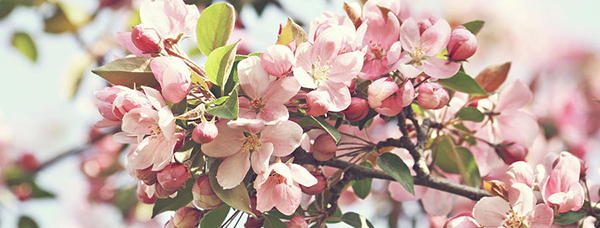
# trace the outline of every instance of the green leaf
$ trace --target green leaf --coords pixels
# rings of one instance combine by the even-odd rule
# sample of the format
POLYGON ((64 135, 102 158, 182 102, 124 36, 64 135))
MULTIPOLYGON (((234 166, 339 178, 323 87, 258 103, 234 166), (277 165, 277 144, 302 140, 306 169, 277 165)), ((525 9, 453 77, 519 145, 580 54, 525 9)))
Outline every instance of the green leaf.
POLYGON ((377 159, 377 163, 380 168, 386 173, 391 176, 405 188, 405 189, 412 194, 414 194, 414 180, 407 165, 403 162, 401 158, 394 154, 390 153, 385 153, 380 155, 377 159))
POLYGON ((450 173, 460 174, 467 185, 474 186, 479 186, 481 179, 476 161, 470 151, 464 147, 456 147, 451 137, 447 135, 444 135, 437 138, 432 149, 435 158, 434 163, 444 171, 450 173))
POLYGON ((486 92, 473 78, 462 71, 459 71, 457 74, 450 78, 446 79, 441 79, 437 81, 447 88, 466 93, 472 95, 486 95, 486 92))
POLYGON ((224 221, 230 209, 229 205, 224 204, 212 210, 211 210, 203 216, 200 222, 200 227, 219 227, 224 221))
POLYGON ((91 21, 92 16, 85 11, 72 5, 68 5, 64 3, 60 2, 56 5, 55 10, 51 16, 44 19, 44 31, 48 33, 57 33, 74 32, 91 21))
POLYGON ((212 102, 207 105, 207 112, 212 115, 227 119, 236 119, 238 115, 239 110, 238 95, 237 88, 234 88, 232 92, 225 98, 219 98, 212 102))
POLYGON ((16 32, 12 34, 11 42, 12 46, 31 61, 36 62, 38 58, 38 54, 36 45, 34 41, 28 33, 22 32, 16 32))
POLYGON ((227 3, 215 3, 203 10, 198 20, 196 31, 198 47, 203 54, 207 56, 214 50, 225 45, 228 40, 230 35, 233 32, 236 15, 234 7, 227 3))
POLYGON ((221 88, 221 94, 224 94, 225 84, 226 84, 232 69, 237 48, 238 42, 236 43, 218 48, 211 52, 208 57, 205 66, 206 73, 210 81, 221 88))
POLYGON ((46 190, 42 188, 35 182, 31 182, 31 198, 39 199, 50 198, 54 198, 55 196, 55 194, 46 190))
POLYGON ((473 20, 475 21, 468 22, 462 25, 472 33, 476 35, 482 28, 484 26, 485 22, 481 20, 473 20))
POLYGON ((152 59, 145 57, 132 57, 128 58, 118 59, 96 69, 91 71, 114 85, 123 85, 132 88, 142 86, 156 87, 159 85, 154 76, 149 66, 152 59))
POLYGON ((177 196, 174 198, 158 199, 155 203, 152 212, 152 218, 161 213, 167 211, 173 211, 185 206, 190 203, 193 199, 192 192, 191 192, 194 181, 193 178, 187 182, 185 187, 177 192, 177 196))
POLYGON ((18 220, 18 228, 38 228, 39 226, 31 217, 27 216, 20 216, 18 220))
POLYGON ((287 225, 284 223, 278 218, 274 216, 266 215, 265 214, 265 219, 263 224, 264 228, 287 228, 287 225))
POLYGON ((457 113, 457 117, 463 120, 473 121, 476 122, 480 122, 484 120, 484 116, 483 113, 476 108, 474 107, 464 107, 466 108, 463 108, 457 113))
POLYGON ((369 220, 365 217, 357 213, 353 212, 347 212, 349 213, 345 213, 342 217, 342 221, 352 227, 357 228, 372 228, 374 227, 369 220))
POLYGON ((326 131, 335 141, 337 143, 341 140, 341 135, 335 127, 328 123, 321 117, 306 116, 302 118, 301 118, 299 122, 300 125, 306 128, 314 127, 321 128, 321 129, 326 131))
POLYGON ((586 212, 583 210, 579 210, 581 211, 572 211, 564 213, 558 214, 554 219, 554 223, 560 225, 567 225, 575 223, 582 219, 586 216, 586 212))
MULTIPOLYGON (((368 196, 371 190, 372 180, 371 178, 364 178, 362 179, 356 180, 352 183, 352 187, 353 191, 359 198, 364 199, 368 196)), ((373 167, 367 162, 362 163, 361 165, 369 168, 373 167)))
POLYGON ((216 172, 220 163, 217 161, 213 163, 209 172, 209 178, 210 184, 213 190, 218 197, 224 202, 231 207, 240 210, 244 211, 249 214, 254 215, 250 206, 250 200, 247 189, 243 182, 239 185, 231 189, 223 189, 217 181, 216 176, 216 172))

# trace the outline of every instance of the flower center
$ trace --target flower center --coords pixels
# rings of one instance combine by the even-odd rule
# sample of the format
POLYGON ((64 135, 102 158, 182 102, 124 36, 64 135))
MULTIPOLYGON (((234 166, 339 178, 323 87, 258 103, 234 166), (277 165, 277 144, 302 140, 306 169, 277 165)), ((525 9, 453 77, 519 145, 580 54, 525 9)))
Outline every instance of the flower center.
POLYGON ((329 75, 331 68, 329 65, 322 65, 320 64, 322 63, 318 62, 314 64, 313 63, 311 74, 315 83, 317 86, 321 84, 322 82, 326 81, 329 75))
POLYGON ((251 133, 249 133, 245 138, 244 142, 242 146, 242 152, 248 152, 248 153, 257 151, 261 146, 262 144, 258 135, 251 133))
POLYGON ((419 66, 420 66, 424 63, 421 62, 426 59, 426 57, 424 52, 421 48, 417 48, 410 52, 409 54, 411 58, 411 60, 409 63, 409 64, 413 64, 419 66))
POLYGON ((286 179, 286 178, 279 174, 273 171, 270 174, 270 175, 269 179, 276 184, 280 184, 285 183, 286 179))
POLYGON ((525 217, 520 215, 513 210, 511 208, 507 214, 507 216, 503 224, 503 227, 510 228, 526 228, 527 226, 524 221, 525 219, 525 217))
POLYGON ((251 110, 255 112, 255 113, 259 113, 262 108, 264 108, 265 105, 261 98, 257 99, 255 99, 251 101, 250 106, 251 110))
POLYGON ((370 42, 369 47, 369 51, 367 54, 367 59, 370 60, 379 59, 383 59, 386 55, 386 50, 383 49, 379 43, 370 42))

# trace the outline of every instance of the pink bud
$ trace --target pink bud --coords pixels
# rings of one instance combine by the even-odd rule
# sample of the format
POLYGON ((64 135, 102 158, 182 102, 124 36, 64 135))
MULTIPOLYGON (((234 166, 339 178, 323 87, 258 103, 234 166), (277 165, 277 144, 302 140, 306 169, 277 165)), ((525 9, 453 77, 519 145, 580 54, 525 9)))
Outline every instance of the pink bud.
POLYGON ((153 196, 148 196, 148 195, 141 184, 138 184, 137 190, 136 191, 138 200, 143 203, 148 204, 152 204, 156 202, 157 198, 155 194, 151 195, 153 196))
POLYGON ((176 192, 177 191, 168 191, 163 188, 160 184, 156 184, 155 187, 155 194, 157 198, 163 199, 167 198, 176 192))
POLYGON ((137 48, 144 53, 158 53, 161 49, 160 44, 161 40, 160 36, 156 30, 152 28, 144 27, 142 24, 135 26, 131 33, 131 39, 136 48, 137 48))
POLYGON ((417 103, 423 108, 428 109, 439 109, 443 107, 448 104, 449 100, 449 95, 447 91, 440 85, 436 83, 424 83, 419 86, 418 91, 417 103))
POLYGON ((311 172, 312 175, 317 179, 317 183, 316 184, 309 187, 307 187, 302 185, 300 186, 302 191, 306 194, 310 195, 314 195, 318 194, 322 192, 326 189, 327 185, 327 179, 322 173, 318 172, 311 172))
POLYGON ((411 104, 414 99, 414 88, 411 82, 409 81, 402 83, 402 87, 399 87, 392 77, 386 77, 375 80, 368 86, 368 102, 371 108, 372 108, 379 113, 386 116, 394 116, 401 112, 403 108, 411 104))
POLYGON ((287 223, 287 228, 308 228, 308 224, 305 219, 301 216, 295 216, 288 222, 287 223))
POLYGON ((260 62, 263 69, 271 75, 278 77, 285 77, 290 73, 295 61, 295 58, 291 50, 287 46, 281 45, 274 45, 269 47, 261 56, 261 60, 260 62))
POLYGON ((214 122, 210 121, 206 122, 203 122, 199 124, 193 129, 192 136, 193 141, 199 144, 202 144, 209 143, 215 139, 217 137, 218 133, 218 129, 215 124, 214 122))
POLYGON ((178 103, 185 99, 190 90, 192 85, 191 78, 191 71, 184 61, 176 57, 166 56, 161 56, 153 59, 150 64, 150 67, 156 79, 159 83, 161 87, 161 92, 165 100, 166 100, 172 103, 178 103))
POLYGON ((175 138, 177 139, 176 143, 174 147, 174 152, 182 149, 185 143, 185 136, 182 132, 178 132, 176 133, 175 134, 175 138))
POLYGON ((200 220, 202 216, 202 212, 192 207, 184 207, 179 209, 178 209, 175 214, 171 221, 175 228, 193 228, 198 227, 200 220))
POLYGON ((330 159, 334 157, 336 153, 337 149, 337 146, 335 141, 332 136, 326 133, 324 133, 315 138, 314 143, 310 149, 313 154, 314 158, 320 161, 325 161, 330 159))
POLYGON ((157 173, 157 180, 160 185, 168 192, 174 192, 184 186, 186 181, 191 177, 191 175, 188 169, 185 165, 177 163, 171 163, 162 170, 157 173))
POLYGON ((18 161, 20 167, 27 171, 31 171, 30 172, 37 170, 40 165, 40 163, 39 161, 35 156, 35 155, 29 152, 24 152, 20 157, 18 161))
POLYGON ((323 98, 329 96, 323 91, 316 91, 316 90, 307 94, 306 98, 307 106, 308 104, 308 109, 307 114, 311 115, 312 116, 320 116, 325 114, 328 110, 328 104, 323 98))
POLYGON ((152 166, 150 166, 149 168, 136 170, 136 177, 143 182, 148 185, 152 185, 156 183, 157 181, 157 176, 156 178, 157 172, 153 171, 152 170, 152 166))
POLYGON ((132 110, 136 108, 143 107, 147 107, 151 106, 145 94, 137 90, 130 89, 122 86, 113 86, 118 87, 123 91, 118 93, 113 103, 113 113, 121 120, 125 114, 132 110))
POLYGON ((96 98, 96 105, 101 115, 106 119, 110 120, 117 121, 121 120, 122 116, 117 116, 113 111, 113 104, 118 94, 124 91, 124 87, 116 86, 106 87, 102 89, 95 92, 94 94, 96 98))
POLYGON ((528 153, 528 149, 526 147, 514 142, 504 141, 496 148, 496 152, 503 161, 507 164, 511 164, 518 161, 524 161, 528 153))
POLYGON ((367 100, 360 98, 356 97, 352 97, 350 105, 346 110, 342 111, 345 115, 348 120, 353 121, 357 121, 361 120, 367 116, 369 112, 369 105, 367 101, 367 100))
POLYGON ((193 202, 194 206, 205 209, 211 209, 215 208, 223 202, 218 197, 213 191, 210 184, 208 176, 204 175, 197 178, 192 188, 193 202))
POLYGON ((452 31, 451 36, 449 42, 447 46, 449 59, 453 61, 463 61, 474 55, 477 49, 477 40, 474 34, 473 34, 468 30, 461 26, 456 28, 452 31))

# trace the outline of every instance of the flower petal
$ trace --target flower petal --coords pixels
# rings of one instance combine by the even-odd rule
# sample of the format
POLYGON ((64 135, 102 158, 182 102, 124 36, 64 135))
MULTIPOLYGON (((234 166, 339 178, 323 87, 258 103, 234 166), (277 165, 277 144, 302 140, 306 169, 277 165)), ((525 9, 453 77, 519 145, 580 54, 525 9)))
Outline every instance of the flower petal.
POLYGON ((200 145, 202 150, 206 155, 213 157, 227 157, 239 153, 242 147, 243 141, 245 138, 243 129, 235 128, 230 128, 225 121, 221 121, 216 124, 218 129, 219 134, 217 136, 212 142, 200 145))
POLYGON ((260 63, 260 58, 256 56, 251 56, 239 62, 237 66, 238 76, 240 85, 242 89, 250 98, 257 99, 263 97, 269 86, 271 82, 275 80, 275 77, 269 75, 262 67, 260 63))
POLYGON ((250 153, 238 153, 224 159, 221 163, 218 168, 216 177, 219 184, 225 189, 230 189, 235 187, 241 183, 246 175, 250 167, 250 153))
POLYGON ((318 182, 316 178, 311 174, 303 167, 299 165, 293 163, 289 165, 290 169, 290 170, 293 174, 293 179, 295 182, 307 187, 309 187, 314 185, 318 182))
POLYGON ((482 227, 501 227, 508 211, 511 209, 509 203, 500 197, 497 196, 493 197, 485 197, 479 200, 475 205, 473 209, 473 216, 482 227))
POLYGON ((272 143, 274 147, 273 155, 279 157, 286 156, 293 152, 300 144, 301 139, 303 131, 301 127, 297 124, 291 121, 287 120, 272 126, 266 126, 261 133, 261 141, 264 143, 272 143))
POLYGON ((529 103, 533 99, 533 95, 530 89, 520 80, 517 80, 514 82, 500 93, 499 98, 498 105, 496 109, 499 112, 511 110, 515 110, 523 107, 529 103))
POLYGON ((269 160, 273 152, 273 144, 269 143, 265 143, 261 146, 260 150, 253 152, 251 156, 251 163, 253 171, 259 175, 266 171, 267 171, 269 164, 269 160))

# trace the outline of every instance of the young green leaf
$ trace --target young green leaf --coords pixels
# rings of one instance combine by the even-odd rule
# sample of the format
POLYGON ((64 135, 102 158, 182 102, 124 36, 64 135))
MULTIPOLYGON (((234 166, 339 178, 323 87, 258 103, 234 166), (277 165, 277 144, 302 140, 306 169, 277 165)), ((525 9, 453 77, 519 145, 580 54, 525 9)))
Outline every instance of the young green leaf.
POLYGON ((471 153, 467 148, 461 147, 456 147, 451 137, 446 135, 444 135, 437 138, 432 149, 434 156, 434 163, 439 167, 446 172, 460 174, 467 185, 474 186, 479 186, 481 179, 476 161, 471 153))
POLYGON ((44 19, 44 31, 48 33, 57 33, 74 32, 91 21, 92 17, 87 11, 81 9, 74 6, 76 5, 67 4, 63 2, 59 2, 55 8, 53 13, 51 16, 44 19))
POLYGON ((484 114, 476 108, 474 107, 464 107, 466 108, 462 108, 457 114, 457 117, 463 120, 473 121, 476 122, 480 122, 484 120, 484 114))
POLYGON ((114 85, 120 85, 130 87, 130 88, 143 86, 156 87, 159 85, 152 72, 149 65, 152 59, 145 57, 132 57, 128 58, 118 59, 96 69, 91 71, 114 85))
POLYGON ((300 119, 299 124, 303 127, 307 128, 314 127, 320 128, 328 133, 334 139, 336 143, 341 139, 341 135, 334 126, 333 126, 328 123, 321 117, 320 117, 307 116, 300 119))
POLYGON ((198 20, 196 31, 198 47, 203 54, 207 56, 216 48, 224 46, 227 42, 231 33, 233 31, 236 18, 234 7, 227 3, 215 3, 203 10, 198 20))
POLYGON ((224 221, 227 216, 228 212, 230 211, 230 207, 225 204, 223 204, 217 208, 211 210, 203 216, 200 222, 200 227, 220 227, 220 226, 224 221))
POLYGON ((473 78, 462 71, 459 71, 457 74, 450 78, 446 79, 441 79, 437 81, 447 88, 466 93, 472 95, 486 95, 486 92, 473 78))
POLYGON ((191 192, 194 181, 191 179, 186 183, 185 187, 177 192, 177 197, 173 198, 158 199, 155 203, 152 212, 152 218, 161 213, 167 211, 173 211, 185 206, 192 201, 193 197, 191 192))
POLYGON ((274 216, 266 215, 263 217, 265 217, 264 224, 263 223, 264 228, 285 228, 288 226, 278 218, 274 216))
POLYGON ((476 35, 482 28, 484 26, 485 22, 480 20, 473 20, 475 21, 468 22, 462 25, 472 33, 476 35))
POLYGON ((245 212, 253 215, 252 209, 250 207, 250 200, 246 186, 242 183, 239 185, 231 189, 223 189, 217 181, 216 176, 216 172, 220 163, 221 162, 214 162, 212 165, 208 175, 211 187, 217 196, 225 203, 231 207, 245 212))
POLYGON ((572 224, 577 222, 586 216, 586 214, 585 210, 581 210, 577 211, 572 211, 564 213, 561 213, 555 216, 554 221, 555 224, 562 225, 567 225, 572 224))
POLYGON ((36 221, 31 218, 32 217, 26 216, 20 216, 18 220, 18 228, 38 228, 39 226, 36 221))
POLYGON ((347 224, 354 228, 372 228, 374 227, 369 220, 365 217, 357 213, 353 212, 346 212, 342 217, 342 221, 347 224))
POLYGON ((206 73, 210 81, 221 88, 221 93, 224 94, 225 84, 226 84, 232 69, 237 48, 238 42, 236 43, 217 48, 210 53, 207 59, 205 66, 206 73))
POLYGON ((12 34, 11 42, 12 46, 31 61, 36 62, 38 58, 38 54, 37 49, 35 42, 28 33, 24 32, 16 32, 12 34))
POLYGON ((238 115, 239 110, 238 95, 237 89, 233 89, 233 90, 229 95, 224 98, 222 97, 212 102, 207 105, 208 106, 206 110, 209 114, 222 118, 227 119, 236 119, 238 115))
MULTIPOLYGON (((353 191, 359 198, 364 199, 368 196, 371 190, 372 180, 371 178, 365 178, 356 180, 352 183, 352 187, 353 191)), ((372 168, 372 166, 367 161, 360 165, 365 167, 372 168)))
POLYGON ((392 153, 385 153, 380 155, 377 159, 377 165, 386 173, 391 176, 405 188, 409 192, 414 195, 414 181, 413 177, 410 172, 410 170, 400 157, 392 153))

